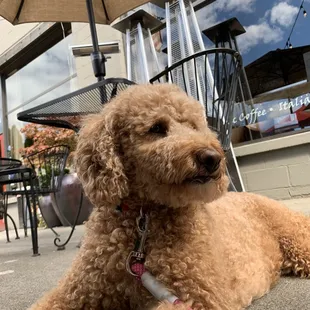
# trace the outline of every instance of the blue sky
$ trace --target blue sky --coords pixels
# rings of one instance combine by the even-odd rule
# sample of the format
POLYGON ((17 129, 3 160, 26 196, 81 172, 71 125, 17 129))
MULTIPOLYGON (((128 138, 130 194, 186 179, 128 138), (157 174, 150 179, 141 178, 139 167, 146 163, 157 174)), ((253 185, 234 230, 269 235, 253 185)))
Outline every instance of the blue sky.
MULTIPOLYGON (((244 61, 245 65, 253 61, 269 51, 279 48, 284 48, 286 41, 288 37, 302 1, 300 0, 218 0, 197 13, 199 22, 201 29, 205 29, 220 22, 236 16, 248 32, 238 37, 238 42, 244 61)), ((310 0, 305 0, 304 7, 308 13, 307 17, 303 16, 302 11, 299 16, 291 38, 291 42, 294 47, 306 45, 310 45, 310 0)))

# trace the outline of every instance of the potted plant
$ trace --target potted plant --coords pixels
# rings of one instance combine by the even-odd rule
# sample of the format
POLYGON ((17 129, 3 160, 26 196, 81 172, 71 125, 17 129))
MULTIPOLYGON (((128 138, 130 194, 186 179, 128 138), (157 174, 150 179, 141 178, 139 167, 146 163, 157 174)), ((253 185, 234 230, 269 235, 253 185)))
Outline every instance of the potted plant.
MULTIPOLYGON (((62 225, 67 226, 73 224, 77 214, 81 195, 82 187, 72 167, 73 161, 73 157, 76 146, 76 133, 72 130, 41 125, 30 123, 21 129, 21 131, 25 136, 24 148, 20 149, 20 154, 24 157, 52 146, 61 145, 68 145, 70 148, 70 153, 67 160, 67 165, 60 189, 56 194, 57 207, 55 207, 55 203, 53 203, 54 195, 44 195, 39 198, 40 211, 48 227, 53 227, 62 225)), ((87 220, 90 213, 93 207, 87 198, 84 196, 81 212, 77 223, 80 224, 87 220)), ((48 165, 45 172, 39 178, 40 187, 48 187, 52 174, 57 177, 57 170, 50 171, 48 165)))
MULTIPOLYGON (((60 189, 56 194, 55 193, 58 207, 57 213, 60 220, 63 226, 73 225, 75 221, 77 215, 81 200, 82 186, 75 172, 73 172, 68 174, 64 175, 60 189)), ((82 205, 79 217, 76 224, 79 225, 86 221, 93 208, 93 206, 85 195, 83 195, 82 205)))

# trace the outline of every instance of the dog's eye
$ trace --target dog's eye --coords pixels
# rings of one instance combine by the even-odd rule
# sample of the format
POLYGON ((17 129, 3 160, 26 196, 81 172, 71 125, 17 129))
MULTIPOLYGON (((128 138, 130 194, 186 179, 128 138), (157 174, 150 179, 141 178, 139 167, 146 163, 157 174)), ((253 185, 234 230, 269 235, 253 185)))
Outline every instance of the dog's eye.
POLYGON ((167 133, 167 126, 165 124, 161 123, 156 123, 149 129, 149 133, 163 134, 163 135, 167 133))

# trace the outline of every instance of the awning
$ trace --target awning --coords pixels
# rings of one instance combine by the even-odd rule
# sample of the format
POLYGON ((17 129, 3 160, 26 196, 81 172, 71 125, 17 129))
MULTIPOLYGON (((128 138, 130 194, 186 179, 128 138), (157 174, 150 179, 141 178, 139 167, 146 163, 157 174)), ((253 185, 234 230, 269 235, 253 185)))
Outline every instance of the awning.
POLYGON ((253 97, 266 92, 308 79, 307 76, 304 60, 304 54, 310 51, 310 45, 306 46, 298 47, 290 49, 279 49, 269 52, 245 67, 245 68, 251 91, 253 97))

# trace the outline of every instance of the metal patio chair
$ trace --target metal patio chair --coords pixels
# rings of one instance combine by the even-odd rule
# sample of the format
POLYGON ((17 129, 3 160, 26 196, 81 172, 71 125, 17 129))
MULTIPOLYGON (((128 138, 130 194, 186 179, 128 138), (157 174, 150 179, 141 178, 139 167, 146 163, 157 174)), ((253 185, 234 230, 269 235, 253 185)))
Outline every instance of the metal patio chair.
MULTIPOLYGON (((50 195, 56 213, 62 215, 62 214, 57 202, 56 193, 60 190, 65 171, 67 160, 70 150, 69 146, 63 145, 56 145, 58 146, 49 147, 41 151, 32 154, 25 157, 35 174, 35 186, 36 202, 40 208, 40 203, 39 196, 43 196, 50 195)), ((60 245, 56 242, 60 241, 58 233, 52 228, 50 228, 56 236, 54 243, 59 249, 64 249, 66 245, 60 245)), ((72 228, 73 231, 75 227, 69 224, 72 228)), ((65 219, 65 215, 61 217, 65 219)), ((41 213, 43 218, 44 218, 43 214, 41 213)))
MULTIPOLYGON (((8 214, 7 209, 8 208, 7 197, 5 193, 5 186, 7 185, 2 185, 0 189, 2 197, 1 205, 0 206, 0 217, 4 219, 4 220, 7 242, 10 242, 9 232, 8 225, 8 220, 9 218, 14 227, 15 232, 16 236, 16 239, 20 239, 18 233, 16 224, 14 220, 10 214, 8 214)), ((22 166, 22 162, 20 160, 9 158, 0 158, 0 171, 17 168, 22 166)), ((23 217, 23 223, 25 226, 25 222, 23 217)), ((2 177, 2 182, 5 178, 6 177, 2 177)), ((12 176, 8 176, 12 179, 14 177, 12 176)), ((1 176, 0 178, 0 183, 1 181, 1 176)), ((23 216, 24 218, 24 214, 23 212, 23 216)))

